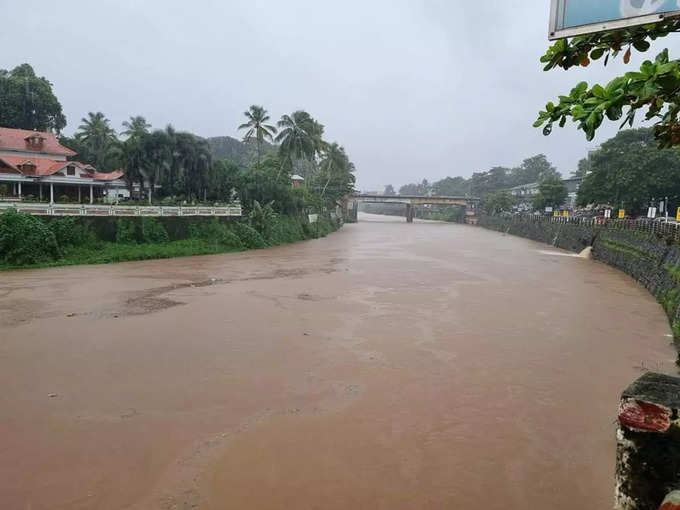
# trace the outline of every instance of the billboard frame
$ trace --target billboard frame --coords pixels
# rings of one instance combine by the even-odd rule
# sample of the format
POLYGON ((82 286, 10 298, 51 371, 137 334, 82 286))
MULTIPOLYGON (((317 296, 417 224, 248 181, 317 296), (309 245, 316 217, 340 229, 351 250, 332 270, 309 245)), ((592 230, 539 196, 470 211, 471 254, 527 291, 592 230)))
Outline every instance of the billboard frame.
POLYGON ((549 35, 549 40, 555 40, 590 34, 605 31, 622 29, 646 24, 657 23, 666 19, 680 16, 680 10, 662 13, 658 13, 621 19, 600 22, 561 29, 558 29, 558 21, 560 14, 560 5, 565 3, 568 0, 551 0, 549 35))

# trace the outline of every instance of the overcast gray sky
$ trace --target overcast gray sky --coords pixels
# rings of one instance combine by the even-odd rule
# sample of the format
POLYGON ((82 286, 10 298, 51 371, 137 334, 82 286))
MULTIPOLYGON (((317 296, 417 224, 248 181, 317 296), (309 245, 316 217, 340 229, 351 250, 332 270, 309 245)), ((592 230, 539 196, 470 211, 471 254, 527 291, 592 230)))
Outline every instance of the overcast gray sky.
MULTIPOLYGON (((291 0, 284 2, 269 0, 134 0, 80 0, 31 2, 30 15, 26 15, 27 3, 16 0, 0 0, 3 18, 9 20, 0 31, 0 69, 27 62, 51 81, 68 117, 67 133, 73 132, 87 111, 104 111, 116 129, 130 115, 142 114, 157 128, 169 123, 202 136, 237 135, 236 126, 243 121, 242 112, 252 103, 264 105, 275 119, 296 109, 306 109, 326 126, 327 139, 343 144, 357 167, 358 188, 374 191, 389 183, 399 186, 423 178, 433 181, 448 176, 463 176, 498 165, 513 166, 532 154, 543 153, 567 176, 587 150, 615 133, 611 125, 591 144, 571 126, 546 138, 530 125, 545 102, 570 89, 578 80, 605 81, 626 67, 619 63, 569 71, 542 72, 538 59, 547 47, 548 0, 496 1, 486 2, 455 0, 291 0)), ((636 54, 630 65, 639 65, 642 59, 636 54)), ((666 41, 677 51, 678 46, 672 38, 666 41)))

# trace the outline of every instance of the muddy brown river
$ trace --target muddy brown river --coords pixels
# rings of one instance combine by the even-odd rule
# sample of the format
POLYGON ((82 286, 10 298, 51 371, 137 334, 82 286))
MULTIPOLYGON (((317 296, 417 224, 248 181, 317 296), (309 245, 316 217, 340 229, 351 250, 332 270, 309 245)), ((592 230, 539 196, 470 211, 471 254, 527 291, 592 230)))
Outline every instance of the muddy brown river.
POLYGON ((472 227, 365 216, 325 239, 267 250, 216 256, 0 273, 0 508, 5 510, 74 509, 391 509, 608 509, 612 507, 616 409, 621 389, 646 370, 673 372, 673 356, 666 316, 650 295, 630 278, 606 266, 528 241, 472 227))

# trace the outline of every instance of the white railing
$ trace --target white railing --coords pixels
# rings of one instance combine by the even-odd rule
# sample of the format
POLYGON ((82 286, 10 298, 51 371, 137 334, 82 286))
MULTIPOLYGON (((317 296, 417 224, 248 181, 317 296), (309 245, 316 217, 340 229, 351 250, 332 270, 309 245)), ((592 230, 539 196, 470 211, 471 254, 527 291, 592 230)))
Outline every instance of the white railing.
POLYGON ((22 213, 37 215, 70 216, 223 216, 240 217, 242 213, 241 204, 236 202, 224 207, 216 206, 212 207, 202 206, 198 207, 194 206, 187 207, 147 206, 97 205, 32 203, 12 202, 0 202, 0 211, 14 209, 22 213))

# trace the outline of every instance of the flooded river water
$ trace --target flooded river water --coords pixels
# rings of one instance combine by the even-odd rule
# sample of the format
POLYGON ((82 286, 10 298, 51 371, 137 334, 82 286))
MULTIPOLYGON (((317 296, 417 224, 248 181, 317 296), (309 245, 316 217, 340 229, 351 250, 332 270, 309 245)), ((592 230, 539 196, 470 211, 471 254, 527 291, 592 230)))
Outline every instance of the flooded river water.
POLYGON ((529 241, 471 227, 366 216, 325 239, 260 251, 217 256, 0 273, 0 509, 339 509, 607 509, 612 507, 616 408, 621 390, 646 369, 671 372, 674 355, 665 314, 648 293, 628 277, 608 267, 529 241))

